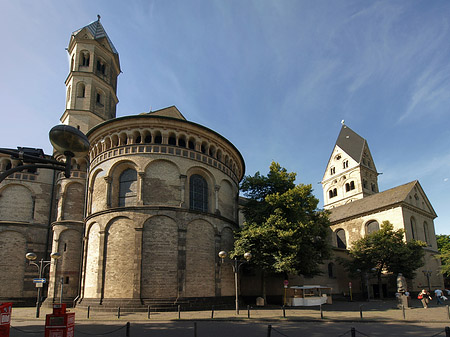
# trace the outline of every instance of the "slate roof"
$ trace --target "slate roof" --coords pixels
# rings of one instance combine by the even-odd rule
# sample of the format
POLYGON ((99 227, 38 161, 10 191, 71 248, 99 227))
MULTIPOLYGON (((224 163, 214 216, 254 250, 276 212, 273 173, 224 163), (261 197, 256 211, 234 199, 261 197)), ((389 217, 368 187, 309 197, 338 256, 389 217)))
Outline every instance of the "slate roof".
POLYGON ((81 28, 71 34, 75 35, 85 28, 89 30, 95 40, 106 38, 113 52, 113 53, 118 54, 118 53, 112 42, 108 36, 104 28, 100 22, 100 17, 98 20, 93 22, 86 26, 81 28))
POLYGON ((360 164, 362 156, 365 144, 366 144, 366 140, 360 136, 346 125, 343 125, 339 134, 336 144, 338 146, 345 152, 353 159, 360 164))
POLYGON ((338 207, 331 209, 330 222, 337 222, 347 218, 355 217, 368 212, 372 212, 389 206, 403 202, 407 197, 410 192, 418 182, 417 180, 410 182, 382 192, 374 194, 338 207))

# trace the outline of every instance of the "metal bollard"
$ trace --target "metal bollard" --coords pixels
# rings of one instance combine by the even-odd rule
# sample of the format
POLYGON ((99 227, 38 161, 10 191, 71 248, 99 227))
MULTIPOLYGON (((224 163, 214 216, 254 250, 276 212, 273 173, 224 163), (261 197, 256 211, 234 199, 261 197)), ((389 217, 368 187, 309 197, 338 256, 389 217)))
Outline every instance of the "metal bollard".
POLYGON ((194 337, 197 337, 197 322, 194 322, 194 337))
POLYGON ((322 304, 320 304, 320 313, 321 319, 325 318, 323 316, 322 304))
POLYGON ((356 337, 356 330, 353 326, 351 329, 351 337, 356 337))
POLYGON ((150 305, 148 305, 147 308, 147 317, 149 320, 151 315, 150 312, 150 305))
POLYGON ((282 309, 283 313, 283 317, 286 318, 285 307, 283 304, 282 309))
POLYGON ((404 305, 402 303, 402 309, 403 319, 406 319, 406 314, 404 305))
POLYGON ((215 318, 214 317, 214 306, 212 306, 211 319, 215 318))
POLYGON ((450 337, 450 327, 445 327, 445 335, 446 337, 450 337))
POLYGON ((250 318, 250 305, 248 305, 247 308, 248 314, 248 318, 250 318))
POLYGON ((272 325, 268 325, 268 328, 267 337, 271 337, 271 333, 272 325))
POLYGON ((89 320, 90 316, 90 306, 88 306, 87 311, 87 317, 89 320))
POLYGON ((178 305, 178 319, 182 318, 181 317, 181 305, 178 305))
POLYGON ((363 309, 362 311, 363 305, 360 305, 360 317, 362 321, 363 317, 363 309))
POLYGON ((130 322, 127 322, 126 327, 126 337, 130 337, 130 322))
POLYGON ((117 316, 118 320, 120 317, 120 307, 118 307, 117 316))

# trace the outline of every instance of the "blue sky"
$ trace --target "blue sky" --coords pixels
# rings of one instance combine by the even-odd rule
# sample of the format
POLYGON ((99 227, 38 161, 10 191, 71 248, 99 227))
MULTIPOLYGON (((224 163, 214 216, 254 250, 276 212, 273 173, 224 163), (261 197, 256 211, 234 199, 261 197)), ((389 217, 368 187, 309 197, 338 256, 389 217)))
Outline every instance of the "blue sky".
POLYGON ((450 61, 450 1, 430 1, 400 0, 385 1, 220 0, 64 1, 5 0, 0 2, 0 25, 2 37, 0 96, 2 147, 28 146, 41 148, 51 154, 48 131, 59 122, 65 103, 65 79, 68 73, 67 47, 71 33, 97 19, 97 14, 119 53, 123 73, 119 76, 117 116, 131 115, 176 105, 188 120, 202 124, 224 135, 241 151, 246 163, 246 174, 266 173, 272 159, 297 174, 298 182, 312 184, 316 196, 324 203, 320 182, 344 118, 347 125, 367 140, 379 172, 379 190, 385 190, 418 178, 439 216, 435 221, 437 233, 450 234, 450 61))

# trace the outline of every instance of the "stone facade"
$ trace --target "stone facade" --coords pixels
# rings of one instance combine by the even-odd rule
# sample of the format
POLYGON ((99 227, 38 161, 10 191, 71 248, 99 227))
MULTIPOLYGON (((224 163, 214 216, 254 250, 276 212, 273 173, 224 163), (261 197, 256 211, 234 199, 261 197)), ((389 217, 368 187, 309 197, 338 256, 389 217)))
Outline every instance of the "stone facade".
MULTIPOLYGON (((62 123, 74 126, 87 134, 91 145, 88 157, 72 159, 72 176, 66 179, 62 173, 41 169, 14 173, 0 184, 0 282, 8 287, 0 287, 0 300, 33 303, 37 291, 32 281, 37 275, 35 266, 29 265, 24 258, 27 252, 35 252, 39 259, 49 260, 50 252, 59 252, 62 257, 45 269, 42 276, 50 281, 43 287, 47 305, 62 297, 63 301, 103 308, 120 304, 136 307, 159 303, 180 303, 184 301, 216 301, 235 296, 234 275, 230 265, 220 263, 217 252, 232 249, 234 232, 244 220, 238 209, 239 185, 245 171, 245 164, 239 151, 223 136, 203 126, 189 121, 174 107, 127 117, 116 118, 117 80, 120 70, 118 53, 98 20, 74 32, 70 39, 68 51, 71 62, 66 84, 66 108, 60 119, 62 123)), ((432 287, 443 287, 442 278, 437 272, 440 263, 433 257, 437 252, 433 220, 436 215, 419 183, 413 182, 379 193, 376 168, 366 140, 344 125, 329 160, 323 180, 325 207, 332 211, 330 232, 335 256, 345 257, 351 244, 386 219, 406 232, 406 239, 416 238, 427 242, 425 269, 433 271, 430 281, 432 287)), ((349 279, 342 267, 334 259, 323 264, 323 275, 312 279, 296 276, 290 276, 291 285, 319 284, 332 287, 335 294, 349 293, 348 282, 352 281, 354 291, 361 291, 360 281, 349 279)), ((243 268, 242 295, 252 297, 260 296, 261 277, 259 273, 243 268)), ((283 293, 283 278, 267 278, 269 293, 279 300, 283 293)), ((0 154, 0 173, 24 163, 0 154)), ((429 281, 419 270, 416 279, 410 281, 410 289, 416 291, 429 281)))

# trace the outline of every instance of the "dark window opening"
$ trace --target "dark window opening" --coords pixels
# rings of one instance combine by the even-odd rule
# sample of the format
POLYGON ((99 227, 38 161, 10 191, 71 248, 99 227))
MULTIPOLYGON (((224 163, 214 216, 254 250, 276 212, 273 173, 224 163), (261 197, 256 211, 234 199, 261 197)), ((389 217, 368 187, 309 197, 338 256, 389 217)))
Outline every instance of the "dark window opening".
POLYGON ((137 136, 135 140, 135 143, 139 144, 140 142, 141 144, 141 136, 137 136))
POLYGON ((190 178, 190 209, 200 211, 207 212, 208 204, 208 186, 206 180, 202 176, 198 175, 192 175, 190 178))
POLYGON ((178 145, 181 147, 186 147, 186 143, 185 139, 181 138, 178 140, 178 145))
POLYGON ((192 150, 195 150, 195 144, 194 142, 190 140, 188 143, 188 148, 192 150))
POLYGON ((127 169, 120 174, 119 183, 119 206, 125 206, 134 205, 136 200, 137 194, 137 172, 132 169, 127 169))
POLYGON ((206 149, 204 145, 202 143, 201 147, 201 151, 204 155, 206 153, 206 149))
POLYGON ((379 230, 380 229, 379 225, 377 221, 370 221, 366 226, 366 230, 367 234, 370 234, 375 232, 379 230))
POLYGON ((174 136, 171 136, 170 138, 169 136, 168 143, 170 145, 176 146, 176 138, 174 136))
POLYGON ((372 183, 371 186, 371 190, 374 192, 376 192, 376 187, 374 183, 372 183))
POLYGON ((81 65, 84 66, 89 66, 90 57, 89 53, 82 53, 82 61, 81 65))
POLYGON ((100 61, 97 61, 97 71, 103 75, 105 75, 105 73, 106 67, 104 63, 100 61))
POLYGON ((336 231, 337 247, 340 248, 346 249, 347 248, 346 243, 346 239, 345 230, 341 229, 340 229, 336 231))
POLYGON ((156 137, 155 135, 155 141, 154 139, 155 144, 162 144, 162 137, 161 135, 157 135, 156 137))
POLYGON ((328 265, 328 274, 329 278, 334 278, 334 265, 331 261, 328 265))
POLYGON ((144 139, 144 143, 151 143, 152 138, 151 135, 147 135, 144 139))
POLYGON ((65 281, 64 282, 65 284, 69 284, 70 279, 71 278, 67 276, 66 278, 65 276, 65 281))

